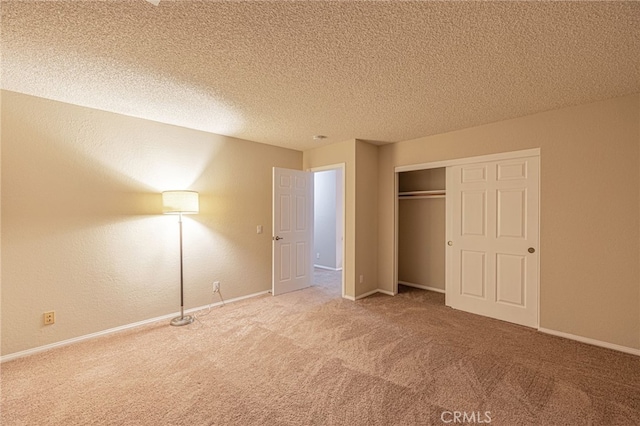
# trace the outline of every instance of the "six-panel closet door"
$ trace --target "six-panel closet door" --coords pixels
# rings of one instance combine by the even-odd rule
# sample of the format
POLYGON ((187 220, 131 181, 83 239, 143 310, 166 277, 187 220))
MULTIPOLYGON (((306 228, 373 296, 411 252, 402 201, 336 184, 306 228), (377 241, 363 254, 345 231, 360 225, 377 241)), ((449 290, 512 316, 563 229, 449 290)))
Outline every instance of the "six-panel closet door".
POLYGON ((452 166, 447 167, 447 267, 446 304, 454 308, 531 327, 538 327, 539 197, 539 156, 452 166))

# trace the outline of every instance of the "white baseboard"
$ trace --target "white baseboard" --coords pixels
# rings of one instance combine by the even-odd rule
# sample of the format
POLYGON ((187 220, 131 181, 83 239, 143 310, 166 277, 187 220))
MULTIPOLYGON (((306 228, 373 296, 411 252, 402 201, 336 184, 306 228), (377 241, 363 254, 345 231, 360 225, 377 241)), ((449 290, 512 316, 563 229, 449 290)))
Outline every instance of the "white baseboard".
POLYGON ((417 284, 407 282, 403 281, 398 281, 398 284, 401 284, 407 286, 425 290, 441 293, 445 294, 445 290, 443 289, 417 284))
POLYGON ((378 290, 376 289, 363 294, 359 295, 355 297, 355 300, 359 300, 365 298, 374 294, 378 292, 378 290))
POLYGON ((334 268, 322 265, 314 264, 314 268, 316 268, 333 271, 340 271, 343 269, 341 268, 334 268))
POLYGON ((353 300, 359 300, 370 296, 377 293, 380 293, 391 296, 395 295, 391 292, 385 290, 377 289, 376 289, 360 295, 354 298, 353 300))
MULTIPOLYGON (((42 346, 5 355, 0 357, 0 363, 61 347, 130 329, 138 327, 155 322, 170 319, 179 315, 179 311, 175 313, 169 314, 121 326, 42 346)), ((545 328, 539 327, 538 331, 543 333, 565 338, 633 355, 640 356, 640 349, 636 349, 602 341, 545 328)), ((380 293, 391 296, 395 296, 392 292, 384 290, 377 289, 360 295, 356 297, 344 295, 343 298, 352 301, 363 299, 376 293, 380 293)), ((224 303, 233 303, 242 300, 259 296, 271 293, 268 290, 228 300, 224 303)), ((444 290, 399 281, 400 284, 432 291, 444 293, 444 290)), ((222 302, 217 302, 212 304, 186 310, 185 313, 190 313, 222 305, 222 302)))
MULTIPOLYGON (((180 315, 180 311, 175 313, 169 314, 129 324, 97 332, 69 339, 38 347, 5 355, 0 357, 0 363, 61 347, 107 335, 126 330, 138 327, 155 322, 170 319, 180 315)), ((269 290, 260 292, 227 300, 224 304, 233 303, 242 300, 270 293, 269 290)), ((214 307, 222 305, 223 301, 212 304, 190 309, 183 311, 186 313, 191 313, 214 307)))
POLYGON ((638 356, 640 356, 640 349, 636 349, 611 343, 600 341, 598 340, 580 336, 558 331, 539 327, 538 331, 543 333, 565 338, 596 346, 614 350, 638 356))

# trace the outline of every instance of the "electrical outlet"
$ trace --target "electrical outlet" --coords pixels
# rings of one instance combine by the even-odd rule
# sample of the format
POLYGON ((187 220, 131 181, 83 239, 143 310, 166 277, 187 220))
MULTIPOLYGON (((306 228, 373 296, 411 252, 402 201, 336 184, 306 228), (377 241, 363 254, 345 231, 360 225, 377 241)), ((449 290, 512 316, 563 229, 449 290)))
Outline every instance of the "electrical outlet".
POLYGON ((360 283, 363 283, 364 279, 364 276, 362 275, 360 275, 359 280, 360 283))
POLYGON ((55 323, 55 311, 44 312, 44 324, 46 325, 50 325, 55 323))
POLYGON ((220 291, 220 282, 218 281, 214 281, 213 286, 213 292, 216 293, 220 291))

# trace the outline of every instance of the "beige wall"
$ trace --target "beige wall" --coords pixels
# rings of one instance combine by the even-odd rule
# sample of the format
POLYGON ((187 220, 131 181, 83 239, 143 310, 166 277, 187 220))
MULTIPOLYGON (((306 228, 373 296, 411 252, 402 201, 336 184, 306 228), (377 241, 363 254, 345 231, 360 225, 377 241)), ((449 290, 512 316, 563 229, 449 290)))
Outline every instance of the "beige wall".
MULTIPOLYGON (((0 207, 0 309, 2 305, 2 267, 2 231, 1 233, 2 225, 2 210, 0 207)), ((2 199, 2 143, 2 127, 1 125, 2 119, 0 115, 0 202, 2 199)), ((0 345, 2 338, 2 316, 0 311, 0 345)), ((2 109, 3 91, 0 89, 0 112, 2 109)), ((0 356, 2 353, 0 347, 0 356)))
POLYGON ((379 287, 389 291, 393 289, 394 189, 394 167, 399 166, 541 147, 541 225, 540 326, 550 329, 633 348, 640 348, 640 274, 638 261, 640 253, 640 136, 638 123, 640 94, 548 112, 439 135, 383 146, 379 153, 379 287))
POLYGON ((375 185, 378 178, 378 147, 374 145, 358 140, 356 144, 356 242, 356 297, 378 289, 377 262, 377 246, 378 242, 377 233, 378 214, 377 189, 375 185))
POLYGON ((189 188, 200 192, 201 214, 184 217, 185 308, 211 303, 213 280, 221 281, 221 294, 227 299, 267 290, 271 287, 271 179, 273 166, 301 169, 303 153, 8 92, 2 92, 2 354, 8 354, 179 311, 179 256, 177 216, 161 215, 161 190, 189 188), (56 310, 56 325, 42 326, 42 313, 49 310, 56 310), (264 225, 265 233, 256 235, 256 225, 264 225))

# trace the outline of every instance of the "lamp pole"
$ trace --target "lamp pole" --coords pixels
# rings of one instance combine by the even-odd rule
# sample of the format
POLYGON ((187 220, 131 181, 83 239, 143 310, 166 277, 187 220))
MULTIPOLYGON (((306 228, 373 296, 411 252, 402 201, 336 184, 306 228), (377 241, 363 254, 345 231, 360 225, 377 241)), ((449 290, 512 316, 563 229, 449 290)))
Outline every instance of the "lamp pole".
POLYGON ((168 214, 179 214, 179 245, 180 263, 180 316, 172 319, 170 324, 174 326, 180 326, 187 325, 193 322, 195 318, 192 316, 184 316, 184 285, 183 262, 183 214, 197 214, 199 211, 199 206, 198 193, 195 191, 181 190, 173 190, 162 192, 163 213, 168 214))
POLYGON ((183 284, 184 279, 183 276, 183 248, 182 225, 182 211, 179 214, 179 232, 180 254, 180 295, 181 313, 180 317, 177 317, 171 320, 171 325, 176 326, 181 326, 189 324, 193 322, 194 318, 191 316, 184 316, 184 307, 183 284))

